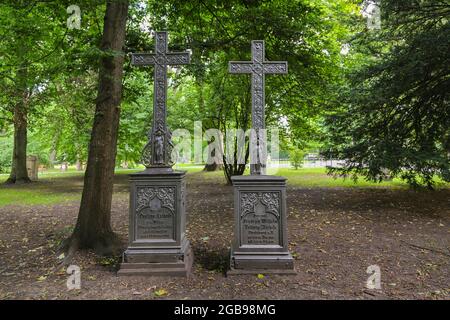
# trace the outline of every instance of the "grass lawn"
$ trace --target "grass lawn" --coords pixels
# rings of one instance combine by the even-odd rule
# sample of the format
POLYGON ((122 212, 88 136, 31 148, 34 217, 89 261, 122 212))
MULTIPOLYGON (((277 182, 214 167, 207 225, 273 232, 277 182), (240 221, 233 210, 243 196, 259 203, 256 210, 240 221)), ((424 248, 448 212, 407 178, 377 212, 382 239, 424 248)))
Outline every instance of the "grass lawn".
POLYGON ((326 168, 303 168, 298 170, 287 168, 283 168, 278 170, 277 174, 286 177, 289 185, 297 187, 348 187, 357 188, 370 187, 393 188, 408 188, 408 184, 400 179, 396 178, 391 181, 384 181, 380 183, 367 181, 363 178, 358 179, 356 183, 350 178, 334 177, 326 174, 326 168))
POLYGON ((26 190, 15 188, 9 188, 9 190, 4 188, 0 188, 0 207, 8 205, 47 205, 61 203, 72 200, 80 199, 80 196, 72 194, 66 193, 58 194, 49 192, 45 190, 41 190, 36 188, 31 188, 30 190, 26 190))
MULTIPOLYGON (((39 174, 39 182, 25 185, 0 185, 0 206, 13 205, 45 205, 61 203, 68 201, 80 199, 84 173, 73 169, 63 172, 56 169, 39 174)), ((270 169, 267 174, 285 176, 288 180, 289 187, 310 188, 374 188, 405 189, 409 188, 406 182, 396 178, 391 181, 384 181, 380 183, 369 182, 361 178, 355 183, 352 179, 335 178, 326 174, 325 168, 302 168, 297 170, 289 168, 282 168, 278 169, 270 169)), ((222 171, 212 172, 202 172, 203 166, 187 165, 176 165, 174 169, 181 170, 185 170, 190 174, 200 175, 199 178, 207 184, 209 182, 221 182, 225 183, 225 178, 222 171)), ((121 176, 140 171, 144 168, 138 168, 136 169, 120 169, 116 170, 116 175, 121 176)), ((7 180, 8 175, 3 173, 0 177, 0 184, 7 180)), ((441 183, 436 186, 439 188, 449 188, 450 184, 441 183)))

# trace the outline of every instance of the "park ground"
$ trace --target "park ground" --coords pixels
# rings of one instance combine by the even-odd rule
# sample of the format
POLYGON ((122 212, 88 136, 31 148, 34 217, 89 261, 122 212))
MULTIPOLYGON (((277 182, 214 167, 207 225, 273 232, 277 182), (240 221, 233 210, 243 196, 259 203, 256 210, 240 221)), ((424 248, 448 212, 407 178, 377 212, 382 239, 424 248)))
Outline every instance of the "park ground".
MULTIPOLYGON (((450 188, 446 184, 434 191, 409 189, 405 184, 397 180, 375 184, 362 181, 355 185, 352 181, 329 178, 322 169, 281 169, 279 174, 288 177, 288 210, 289 248, 295 258, 296 276, 255 275, 224 277, 228 263, 229 248, 233 234, 233 210, 232 187, 225 185, 222 172, 204 173, 201 168, 189 168, 187 202, 188 216, 187 233, 194 250, 194 268, 191 278, 120 277, 116 275, 119 257, 98 257, 89 252, 78 253, 72 262, 81 268, 81 290, 67 290, 66 283, 68 275, 59 265, 63 257, 57 251, 59 243, 70 234, 76 220, 83 183, 82 173, 51 173, 42 175, 39 182, 18 186, 0 186, 0 299, 387 299, 450 299, 450 188), (370 265, 378 265, 381 270, 381 290, 366 289, 367 269, 370 265)), ((112 226, 126 245, 128 230, 128 170, 116 173, 112 209, 112 226)), ((7 177, 0 176, 0 182, 7 177)))

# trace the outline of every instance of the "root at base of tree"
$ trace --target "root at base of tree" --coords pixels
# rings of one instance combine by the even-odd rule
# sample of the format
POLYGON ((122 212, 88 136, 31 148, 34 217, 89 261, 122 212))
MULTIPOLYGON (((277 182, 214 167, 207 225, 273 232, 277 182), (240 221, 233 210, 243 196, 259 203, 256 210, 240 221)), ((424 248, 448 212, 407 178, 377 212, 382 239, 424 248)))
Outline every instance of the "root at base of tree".
POLYGON ((94 238, 88 239, 90 240, 85 239, 83 240, 78 232, 74 231, 74 233, 68 238, 63 241, 59 249, 59 252, 65 253, 65 257, 61 264, 63 266, 69 265, 73 258, 75 254, 78 250, 86 250, 90 249, 94 251, 94 253, 100 256, 116 256, 121 254, 123 250, 123 245, 116 233, 111 232, 105 233, 100 234, 94 238))
POLYGON ((5 182, 6 185, 14 184, 19 185, 17 184, 22 184, 31 183, 32 181, 28 178, 22 178, 18 179, 14 178, 8 178, 5 182))

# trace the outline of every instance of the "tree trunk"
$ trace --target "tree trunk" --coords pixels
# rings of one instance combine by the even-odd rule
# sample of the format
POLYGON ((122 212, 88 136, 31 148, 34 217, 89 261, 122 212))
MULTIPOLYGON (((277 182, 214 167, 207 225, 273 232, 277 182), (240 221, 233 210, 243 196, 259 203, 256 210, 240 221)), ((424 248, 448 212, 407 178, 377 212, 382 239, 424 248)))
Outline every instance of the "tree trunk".
MULTIPOLYGON (((77 151, 76 158, 75 166, 77 171, 82 171, 83 169, 83 160, 80 154, 81 152, 82 151, 77 151)), ((79 150, 81 149, 79 145, 77 143, 76 145, 76 149, 79 150)))
POLYGON ((220 155, 216 155, 216 150, 211 147, 212 143, 211 141, 207 146, 208 150, 208 157, 207 162, 203 170, 209 172, 221 170, 223 169, 222 161, 222 157, 220 155))
POLYGON ((54 169, 54 165, 56 161, 56 149, 52 147, 52 148, 49 154, 49 161, 48 168, 50 169, 54 169))
POLYGON ((71 237, 65 242, 64 247, 68 252, 66 262, 71 260, 72 253, 78 249, 93 249, 97 254, 106 255, 116 254, 121 246, 119 239, 112 230, 110 222, 113 187, 113 182, 117 144, 122 86, 124 55, 122 51, 124 45, 126 29, 126 23, 128 12, 128 1, 107 1, 101 49, 105 54, 101 59, 101 64, 99 72, 99 83, 93 127, 90 143, 82 197, 76 226, 71 237))
POLYGON ((78 171, 82 171, 83 169, 83 163, 81 161, 79 156, 77 156, 77 159, 75 164, 77 172, 78 171))
POLYGON ((61 133, 61 126, 59 126, 55 132, 53 142, 52 140, 51 150, 49 154, 49 166, 48 164, 49 169, 54 169, 56 161, 58 147, 60 139, 61 133))
MULTIPOLYGON (((231 177, 235 175, 243 175, 245 171, 249 158, 250 148, 249 142, 245 143, 244 147, 245 149, 244 159, 239 159, 240 157, 238 154, 240 140, 239 142, 236 136, 234 139, 234 160, 230 164, 227 159, 224 152, 223 159, 223 164, 224 174, 228 185, 232 185, 231 177), (239 163, 243 161, 243 163, 239 163)), ((241 101, 239 105, 243 107, 240 109, 235 105, 235 111, 236 128, 242 128, 245 132, 250 125, 251 105, 251 101, 250 88, 248 84, 248 86, 244 93, 241 97, 241 101)), ((226 131, 226 118, 223 126, 226 131)))
POLYGON ((22 100, 14 106, 14 148, 13 155, 11 172, 8 179, 5 183, 25 183, 32 182, 28 176, 27 165, 27 128, 28 124, 27 119, 27 98, 28 93, 27 90, 24 90, 22 100))

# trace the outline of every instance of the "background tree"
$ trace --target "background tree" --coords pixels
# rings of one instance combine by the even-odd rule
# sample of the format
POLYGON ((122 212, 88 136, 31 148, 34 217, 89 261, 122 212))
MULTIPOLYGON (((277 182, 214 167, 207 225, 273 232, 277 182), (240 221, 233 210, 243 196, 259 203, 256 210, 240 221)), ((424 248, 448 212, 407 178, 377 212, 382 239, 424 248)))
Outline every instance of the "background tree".
POLYGON ((381 1, 382 21, 381 30, 371 30, 361 33, 351 41, 353 53, 350 57, 349 84, 341 87, 341 100, 335 111, 328 117, 330 156, 346 159, 345 167, 341 168, 330 168, 331 173, 356 176, 361 174, 368 179, 379 181, 388 173, 405 179, 413 186, 424 184, 431 188, 435 182, 434 177, 438 176, 446 181, 450 181, 450 109, 449 102, 450 74, 449 59, 450 45, 449 30, 450 6, 447 1, 381 1))
POLYGON ((14 129, 13 149, 10 176, 6 183, 18 183, 29 182, 26 164, 28 135, 28 125, 29 117, 47 94, 46 88, 52 76, 58 68, 58 60, 55 59, 55 55, 61 52, 61 41, 64 37, 64 31, 58 24, 55 19, 48 19, 59 15, 54 6, 39 2, 29 3, 25 1, 15 1, 13 2, 5 2, 0 5, 0 22, 2 33, 0 40, 0 85, 2 93, 1 104, 1 113, 4 121, 11 123, 14 129))
POLYGON ((290 153, 290 157, 291 165, 297 170, 302 167, 304 160, 305 153, 301 150, 296 148, 294 149, 292 149, 290 153))

